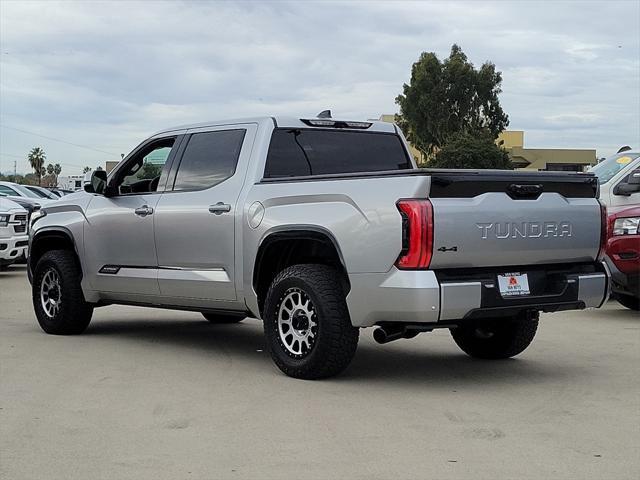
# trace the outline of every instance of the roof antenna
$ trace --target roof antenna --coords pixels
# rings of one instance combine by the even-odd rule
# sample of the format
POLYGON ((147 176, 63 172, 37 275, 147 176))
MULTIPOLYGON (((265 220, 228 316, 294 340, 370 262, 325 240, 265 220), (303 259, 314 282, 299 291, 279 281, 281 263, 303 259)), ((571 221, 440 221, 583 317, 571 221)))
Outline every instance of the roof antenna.
POLYGON ((317 118, 332 118, 331 115, 331 111, 329 110, 322 110, 317 116, 317 118))

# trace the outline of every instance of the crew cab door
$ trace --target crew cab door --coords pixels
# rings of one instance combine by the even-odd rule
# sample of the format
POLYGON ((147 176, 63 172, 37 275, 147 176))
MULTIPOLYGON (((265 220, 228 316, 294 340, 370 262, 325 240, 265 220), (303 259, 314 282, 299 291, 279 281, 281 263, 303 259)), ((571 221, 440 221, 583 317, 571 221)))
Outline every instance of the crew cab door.
POLYGON ((236 222, 240 221, 242 211, 237 204, 246 173, 256 129, 255 124, 237 124, 221 127, 212 127, 189 130, 183 142, 165 192, 158 202, 155 217, 155 241, 159 266, 158 278, 161 295, 170 303, 185 305, 202 305, 202 301, 211 301, 207 305, 236 300, 235 274, 236 240, 236 222))
POLYGON ((89 280, 93 288, 108 298, 144 301, 144 296, 160 294, 157 278, 157 260, 154 239, 154 220, 156 206, 167 181, 168 173, 180 136, 174 135, 168 137, 156 138, 144 143, 128 156, 109 179, 108 195, 94 195, 87 209, 84 231, 85 258, 89 280))

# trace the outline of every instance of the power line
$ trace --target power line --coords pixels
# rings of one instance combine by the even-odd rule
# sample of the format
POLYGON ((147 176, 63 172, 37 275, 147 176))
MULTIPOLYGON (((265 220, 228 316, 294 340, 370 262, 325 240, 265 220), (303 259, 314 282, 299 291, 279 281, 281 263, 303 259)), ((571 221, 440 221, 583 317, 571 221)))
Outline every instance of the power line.
MULTIPOLYGON (((81 165, 82 164, 77 164, 64 161, 56 161, 52 160, 50 163, 57 164, 55 163, 59 164, 64 167, 70 167, 83 168, 88 165, 87 164, 81 165)), ((0 153, 0 158, 5 157, 11 157, 23 159, 27 162, 27 158, 23 156, 11 154, 4 153, 0 153)), ((91 164, 91 162, 88 163, 91 164)))
POLYGON ((118 155, 113 153, 87 146, 70 142, 56 138, 47 136, 21 129, 0 124, 0 127, 32 135, 58 142, 90 150, 106 154, 117 157, 118 155))

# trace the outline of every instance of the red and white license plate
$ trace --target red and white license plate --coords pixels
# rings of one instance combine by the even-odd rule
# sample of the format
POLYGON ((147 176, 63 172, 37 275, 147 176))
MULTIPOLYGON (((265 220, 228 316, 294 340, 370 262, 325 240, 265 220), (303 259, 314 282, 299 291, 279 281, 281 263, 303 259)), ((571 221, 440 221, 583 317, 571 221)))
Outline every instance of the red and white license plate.
POLYGON ((527 273, 513 272, 515 273, 509 273, 498 275, 498 285, 500 293, 503 297, 510 297, 528 295, 530 294, 530 292, 527 273))

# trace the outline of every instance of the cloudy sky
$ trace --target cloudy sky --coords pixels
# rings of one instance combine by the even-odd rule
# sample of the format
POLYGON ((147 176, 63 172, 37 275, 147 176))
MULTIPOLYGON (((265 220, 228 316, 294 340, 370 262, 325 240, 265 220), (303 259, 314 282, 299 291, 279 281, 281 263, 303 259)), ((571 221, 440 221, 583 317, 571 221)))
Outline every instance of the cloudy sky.
POLYGON ((526 147, 596 148, 599 156, 613 154, 622 143, 640 148, 640 1, 548 2, 544 1, 406 2, 379 1, 337 2, 177 2, 163 1, 73 2, 0 0, 0 171, 11 171, 16 159, 19 171, 27 171, 26 153, 34 146, 43 146, 50 162, 60 162, 65 174, 77 173, 85 164, 94 167, 131 150, 144 137, 167 126, 214 119, 279 113, 309 115, 330 107, 336 116, 360 119, 398 111, 393 99, 409 79, 411 65, 422 51, 435 51, 441 58, 447 55, 452 43, 458 43, 476 66, 489 59, 504 73, 502 103, 511 120, 510 129, 525 130, 526 147))

